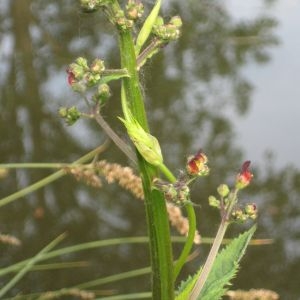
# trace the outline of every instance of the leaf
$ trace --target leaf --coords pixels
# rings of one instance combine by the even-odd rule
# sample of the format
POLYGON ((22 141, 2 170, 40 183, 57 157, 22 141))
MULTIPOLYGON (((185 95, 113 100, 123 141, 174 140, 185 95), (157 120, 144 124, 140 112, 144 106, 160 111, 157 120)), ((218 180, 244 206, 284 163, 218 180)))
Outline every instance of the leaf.
POLYGON ((152 10, 145 21, 138 35, 136 42, 135 49, 135 53, 137 57, 141 49, 148 38, 152 30, 154 24, 156 20, 160 10, 161 4, 161 0, 157 0, 152 10))
POLYGON ((129 77, 128 73, 114 73, 116 74, 103 75, 105 76, 101 77, 100 82, 102 84, 107 83, 111 81, 120 79, 125 77, 129 77))
POLYGON ((175 299, 176 300, 184 300, 188 299, 189 295, 193 288, 202 270, 202 268, 200 268, 200 270, 193 276, 189 276, 187 280, 182 282, 181 283, 178 290, 178 294, 175 299))
POLYGON ((204 286, 200 294, 197 299, 206 300, 219 299, 225 293, 226 289, 226 285, 230 285, 230 280, 232 280, 236 274, 238 270, 240 260, 244 254, 247 246, 256 229, 256 226, 253 227, 233 240, 228 246, 219 253, 213 265, 212 269, 204 286))
MULTIPOLYGON (((250 240, 256 229, 256 226, 253 227, 233 240, 230 244, 219 253, 213 265, 212 269, 204 286, 200 294, 196 299, 207 300, 215 300, 219 299, 227 291, 225 286, 230 284, 229 282, 236 274, 238 270, 238 264, 240 260, 244 254, 247 246, 249 244, 250 240)), ((184 300, 189 299, 189 296, 195 284, 201 273, 202 268, 201 267, 197 273, 194 276, 189 278, 184 282, 180 286, 176 300, 184 300)))

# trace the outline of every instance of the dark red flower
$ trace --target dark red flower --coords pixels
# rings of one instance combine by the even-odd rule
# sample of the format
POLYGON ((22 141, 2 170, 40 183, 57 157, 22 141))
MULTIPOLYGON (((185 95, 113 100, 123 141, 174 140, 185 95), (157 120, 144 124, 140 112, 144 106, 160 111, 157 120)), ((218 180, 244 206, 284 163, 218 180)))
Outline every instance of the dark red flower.
POLYGON ((209 173, 209 169, 207 165, 208 160, 206 155, 201 151, 203 150, 199 150, 195 155, 188 158, 187 166, 186 166, 188 174, 194 176, 204 176, 208 174, 209 173))
POLYGON ((70 68, 68 68, 67 70, 68 78, 67 76, 68 84, 70 85, 74 85, 72 84, 76 83, 76 79, 74 74, 70 68))
POLYGON ((252 161, 245 161, 242 166, 240 173, 237 175, 236 180, 236 188, 239 189, 245 188, 245 187, 249 185, 253 177, 253 175, 250 171, 249 169, 251 162, 252 161))

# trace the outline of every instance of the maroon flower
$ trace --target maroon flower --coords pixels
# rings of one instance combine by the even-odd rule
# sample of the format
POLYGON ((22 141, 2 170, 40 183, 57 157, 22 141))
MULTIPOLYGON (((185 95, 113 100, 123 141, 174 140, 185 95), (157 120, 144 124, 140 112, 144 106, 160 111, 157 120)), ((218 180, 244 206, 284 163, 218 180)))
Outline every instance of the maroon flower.
POLYGON ((67 76, 68 84, 70 85, 74 85, 72 84, 76 83, 76 79, 74 74, 70 68, 68 68, 67 70, 68 78, 67 76))
POLYGON ((235 185, 237 189, 242 189, 249 185, 253 177, 253 175, 250 171, 249 169, 251 161, 247 161, 243 163, 240 173, 237 175, 236 179, 236 183, 235 185))
POLYGON ((208 174, 209 173, 209 169, 207 165, 208 160, 206 155, 201 151, 203 150, 199 150, 195 155, 188 158, 187 166, 186 166, 188 174, 194 176, 204 176, 208 174))

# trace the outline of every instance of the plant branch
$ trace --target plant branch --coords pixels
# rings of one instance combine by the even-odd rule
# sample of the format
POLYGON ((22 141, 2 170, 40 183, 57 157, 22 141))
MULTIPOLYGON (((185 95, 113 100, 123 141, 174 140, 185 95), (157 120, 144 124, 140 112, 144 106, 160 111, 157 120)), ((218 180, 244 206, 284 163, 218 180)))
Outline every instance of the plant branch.
POLYGON ((236 202, 237 196, 237 190, 234 190, 231 194, 229 198, 229 204, 222 216, 221 222, 217 233, 210 251, 206 261, 201 272, 200 276, 195 284, 193 289, 190 295, 189 300, 197 300, 201 291, 204 286, 207 279, 211 270, 216 257, 227 229, 229 225, 229 218, 231 214, 233 208, 236 202))

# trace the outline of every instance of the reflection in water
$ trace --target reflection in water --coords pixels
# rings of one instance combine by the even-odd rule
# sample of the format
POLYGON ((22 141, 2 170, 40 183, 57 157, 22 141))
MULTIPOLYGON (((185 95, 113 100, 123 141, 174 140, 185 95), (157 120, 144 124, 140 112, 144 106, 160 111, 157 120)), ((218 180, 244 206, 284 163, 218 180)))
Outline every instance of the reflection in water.
MULTIPOLYGON (((234 139, 232 123, 226 116, 228 111, 235 111, 240 114, 247 113, 253 88, 242 73, 242 67, 252 62, 265 63, 270 59, 267 50, 277 42, 274 36, 276 20, 265 16, 241 23, 233 22, 225 6, 216 1, 169 1, 166 11, 181 13, 184 22, 183 35, 175 45, 169 46, 146 66, 143 76, 151 126, 154 134, 159 138, 168 164, 175 170, 184 165, 185 157, 201 146, 210 157, 212 175, 194 186, 194 201, 202 205, 199 221, 199 227, 203 235, 214 235, 217 216, 206 205, 207 196, 214 191, 215 187, 226 179, 230 181, 244 158, 234 139)), ((67 65, 78 56, 105 58, 106 66, 117 67, 119 63, 116 48, 109 27, 99 15, 82 14, 73 1, 52 1, 48 2, 23 0, 19 1, 2 1, 0 12, 1 56, 1 124, 1 162, 69 162, 88 150, 86 144, 93 148, 102 142, 104 136, 94 124, 77 125, 73 128, 65 127, 56 115, 59 105, 80 104, 80 99, 68 91, 64 73, 67 65)), ((68 244, 114 237, 144 235, 146 231, 143 207, 129 195, 115 186, 106 187, 101 190, 94 190, 77 183, 71 178, 64 178, 57 182, 0 209, 1 232, 14 234, 24 241, 21 250, 4 248, 0 265, 7 265, 36 253, 48 242, 62 232, 68 231, 68 244)), ((248 191, 250 197, 258 202, 261 213, 257 237, 273 237, 276 242, 271 246, 250 249, 244 261, 242 271, 235 283, 237 288, 263 287, 273 289, 281 293, 283 298, 295 297, 300 291, 293 272, 299 268, 299 230, 299 174, 296 170, 289 169, 274 171, 271 162, 263 167, 263 175, 257 170, 255 184, 248 191)), ((44 290, 53 289, 147 265, 149 260, 144 247, 129 246, 99 251, 90 251, 87 256, 76 255, 66 258, 72 260, 87 260, 93 263, 90 267, 76 272, 60 271, 32 273, 17 287, 25 292, 32 292, 34 288, 44 290)), ((11 193, 48 174, 45 170, 11 172, 10 176, 1 182, 1 197, 11 193)), ((120 113, 117 84, 116 91, 104 113, 114 128, 121 132, 122 126, 115 120, 120 113)), ((148 289, 148 280, 139 279, 141 284, 126 285, 118 284, 120 290, 134 292, 148 289)), ((126 163, 116 149, 112 148, 105 155, 108 160, 126 163)))

